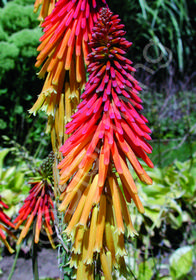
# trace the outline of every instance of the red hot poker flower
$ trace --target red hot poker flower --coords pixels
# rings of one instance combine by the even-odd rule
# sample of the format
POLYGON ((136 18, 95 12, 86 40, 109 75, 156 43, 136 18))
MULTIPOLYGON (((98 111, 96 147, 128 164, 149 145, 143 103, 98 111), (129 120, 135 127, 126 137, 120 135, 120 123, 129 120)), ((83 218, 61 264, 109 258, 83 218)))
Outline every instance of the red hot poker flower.
POLYGON ((117 15, 113 15, 109 9, 103 8, 97 23, 93 29, 92 39, 89 45, 93 51, 88 55, 89 63, 88 67, 89 79, 81 96, 83 100, 78 106, 78 110, 72 117, 72 121, 66 125, 68 134, 73 133, 61 148, 64 158, 59 165, 60 173, 60 184, 64 184, 71 180, 61 196, 62 202, 59 209, 65 212, 65 220, 68 224, 66 231, 73 239, 74 244, 71 265, 77 268, 77 279, 92 277, 92 267, 95 260, 94 253, 98 253, 101 263, 101 269, 107 280, 112 278, 111 264, 114 266, 123 264, 123 257, 125 253, 124 243, 125 225, 130 236, 135 233, 126 202, 133 200, 139 211, 143 213, 144 209, 138 195, 136 186, 128 167, 129 162, 142 182, 151 184, 152 180, 147 174, 139 161, 140 158, 149 166, 153 168, 153 164, 147 155, 153 150, 148 143, 150 130, 146 125, 147 121, 140 111, 142 109, 141 100, 139 96, 140 86, 131 73, 136 70, 132 67, 132 62, 124 56, 131 45, 124 37, 125 33, 117 15))
POLYGON ((131 73, 134 69, 131 61, 124 56, 131 45, 132 44, 122 37, 125 33, 122 29, 125 25, 119 24, 120 20, 117 16, 113 16, 111 12, 107 9, 102 9, 101 17, 93 30, 94 31, 90 45, 93 51, 89 54, 89 64, 88 69, 89 75, 89 79, 85 87, 85 90, 81 97, 83 100, 78 107, 78 111, 72 116, 72 121, 66 125, 67 130, 66 133, 72 135, 60 149, 66 159, 58 166, 61 170, 61 183, 66 183, 69 177, 64 171, 67 167, 67 162, 66 158, 69 158, 69 162, 74 159, 73 169, 69 168, 70 170, 69 174, 73 175, 77 167, 82 170, 87 163, 92 161, 91 166, 95 160, 91 160, 95 152, 99 158, 103 153, 103 165, 100 171, 99 175, 100 179, 104 173, 104 169, 112 159, 115 167, 121 177, 122 181, 125 185, 129 185, 130 174, 126 166, 125 156, 129 160, 135 171, 140 179, 148 184, 153 183, 142 167, 137 158, 141 158, 148 166, 153 167, 153 165, 146 153, 151 153, 152 147, 145 141, 152 139, 149 135, 150 131, 146 124, 148 120, 139 112, 142 109, 141 100, 139 96, 140 86, 131 73), (82 155, 76 162, 75 155, 82 155), (75 156, 71 157, 72 153, 75 156))
POLYGON ((16 244, 20 244, 22 240, 27 234, 32 223, 35 219, 36 225, 35 232, 35 236, 34 240, 37 244, 39 241, 40 232, 43 225, 46 232, 50 242, 53 248, 56 248, 53 242, 52 237, 53 232, 52 227, 54 220, 53 207, 54 209, 52 198, 51 200, 52 188, 50 184, 47 180, 43 180, 33 181, 35 182, 29 182, 32 188, 29 192, 29 196, 25 199, 24 204, 20 209, 17 217, 14 221, 16 224, 16 230, 25 220, 26 222, 21 232, 20 236, 16 244))
POLYGON ((43 21, 47 15, 48 16, 51 13, 55 6, 56 0, 35 0, 34 7, 34 12, 36 13, 38 10, 40 6, 41 6, 41 7, 38 19, 41 21, 43 21))
MULTIPOLYGON (((42 91, 33 107, 30 109, 30 113, 36 113, 40 108, 45 111, 49 115, 48 130, 55 131, 57 142, 64 143, 64 128, 66 121, 64 117, 66 115, 68 121, 79 101, 80 90, 85 86, 86 76, 85 63, 87 63, 87 56, 90 50, 88 44, 91 38, 92 29, 97 19, 100 8, 106 5, 105 0, 58 0, 53 11, 45 20, 42 25, 44 34, 40 39, 41 43, 38 48, 39 53, 36 65, 38 67, 43 65, 39 73, 40 78, 47 75, 42 91)), ((52 134, 52 142, 54 148, 55 138, 52 134)))
POLYGON ((77 81, 80 82, 82 78, 82 60, 83 54, 85 61, 89 52, 88 42, 91 38, 91 32, 94 25, 97 20, 99 10, 101 6, 105 5, 105 0, 94 1, 90 0, 59 0, 51 14, 47 17, 42 25, 44 29, 44 35, 40 39, 41 43, 37 50, 41 52, 40 53, 37 58, 36 66, 40 66, 45 60, 47 57, 47 63, 45 62, 41 73, 46 73, 46 69, 50 73, 53 67, 57 75, 52 80, 54 85, 56 85, 57 77, 61 69, 69 70, 71 66, 72 55, 75 53, 77 73, 77 81))
POLYGON ((11 231, 7 228, 10 227, 14 228, 14 226, 10 220, 10 218, 4 213, 3 208, 6 209, 8 209, 8 205, 6 205, 1 199, 1 195, 0 198, 0 238, 5 245, 8 249, 10 253, 13 253, 14 251, 10 246, 7 241, 6 239, 6 235, 4 234, 3 230, 7 232, 7 233, 15 238, 15 236, 10 232, 11 231))

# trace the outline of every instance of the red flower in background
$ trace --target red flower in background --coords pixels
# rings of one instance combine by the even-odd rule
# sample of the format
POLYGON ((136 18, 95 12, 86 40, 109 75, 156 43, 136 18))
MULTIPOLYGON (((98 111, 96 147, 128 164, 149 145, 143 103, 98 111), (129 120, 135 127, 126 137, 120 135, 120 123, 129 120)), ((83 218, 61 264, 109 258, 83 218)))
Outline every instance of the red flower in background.
POLYGON ((34 12, 36 13, 41 5, 41 9, 40 10, 38 19, 41 21, 43 21, 47 15, 48 16, 51 13, 55 6, 56 0, 35 0, 34 7, 34 12))
POLYGON ((9 208, 2 200, 0 195, 0 238, 5 245, 8 249, 10 253, 13 253, 14 251, 10 246, 6 239, 6 236, 3 231, 7 232, 10 235, 15 238, 15 237, 8 228, 9 227, 15 228, 14 227, 14 226, 12 222, 11 222, 9 217, 4 213, 4 209, 8 209, 9 208))
POLYGON ((50 242, 53 248, 55 248, 52 237, 53 232, 52 227, 54 220, 53 207, 54 209, 52 198, 51 200, 52 189, 51 184, 46 180, 39 180, 28 183, 31 184, 31 189, 27 198, 25 199, 24 204, 20 209, 17 217, 14 221, 16 230, 22 223, 26 221, 26 222, 22 230, 19 238, 16 244, 20 244, 23 239, 27 234, 31 225, 32 225, 33 221, 36 223, 35 230, 35 237, 34 239, 35 243, 38 243, 41 229, 44 227, 50 242))
POLYGON ((42 25, 44 34, 40 39, 41 43, 38 48, 39 53, 36 64, 37 67, 43 65, 39 73, 40 78, 47 75, 42 91, 33 107, 29 111, 35 114, 40 108, 45 111, 49 115, 48 130, 51 130, 53 148, 63 143, 64 133, 64 127, 79 102, 80 90, 84 87, 86 80, 86 76, 85 63, 87 63, 87 56, 90 50, 88 44, 91 38, 92 29, 97 20, 100 8, 106 5, 105 0, 59 0, 56 4, 54 9, 50 15, 46 17, 46 18, 42 25), (53 136, 55 132, 56 138, 53 136), (66 114, 66 119, 64 118, 66 114))
POLYGON ((140 212, 144 212, 135 183, 128 167, 129 162, 142 182, 151 184, 152 180, 147 174, 138 159, 142 159, 148 166, 153 167, 153 164, 147 155, 153 150, 146 140, 152 139, 149 135, 150 131, 146 124, 148 120, 139 112, 142 108, 139 92, 141 89, 138 82, 132 75, 133 69, 131 61, 124 56, 132 44, 123 37, 125 34, 124 27, 117 15, 113 15, 109 9, 103 8, 97 23, 93 29, 92 39, 89 45, 93 50, 88 57, 89 63, 88 68, 89 78, 81 97, 83 101, 78 105, 78 110, 72 117, 72 121, 66 125, 66 134, 72 134, 61 148, 64 158, 59 165, 60 173, 60 185, 69 182, 61 196, 62 202, 59 209, 65 212, 65 220, 68 224, 66 231, 73 239, 73 252, 71 262, 77 269, 77 279, 88 279, 92 273, 93 264, 96 259, 94 252, 98 254, 100 258, 102 271, 107 279, 112 279, 112 266, 123 264, 125 252, 124 242, 125 226, 129 235, 133 235, 135 231, 132 224, 127 204, 133 200, 140 212))
MULTIPOLYGON (((77 81, 80 82, 84 73, 80 72, 83 64, 83 55, 84 57, 85 61, 89 52, 88 41, 91 39, 92 29, 97 19, 100 7, 106 4, 105 0, 94 1, 90 0, 59 0, 51 14, 47 17, 42 25, 44 34, 40 39, 41 43, 37 50, 41 52, 40 53, 37 58, 36 66, 40 66, 48 57, 47 63, 44 64, 49 73, 53 68, 60 71, 61 69, 69 70, 71 66, 72 55, 74 54, 76 61, 77 77, 77 81), (58 69, 55 68, 60 61, 62 65, 58 65, 58 69)), ((53 84, 55 84, 56 79, 53 78, 53 84)), ((56 75, 59 75, 58 71, 57 71, 56 75)))

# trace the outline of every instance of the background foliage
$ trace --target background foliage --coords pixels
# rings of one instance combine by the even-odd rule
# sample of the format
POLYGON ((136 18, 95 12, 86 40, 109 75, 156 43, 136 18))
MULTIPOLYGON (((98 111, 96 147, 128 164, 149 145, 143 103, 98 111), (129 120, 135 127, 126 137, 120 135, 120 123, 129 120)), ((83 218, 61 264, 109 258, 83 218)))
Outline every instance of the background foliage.
POLYGON ((0 10, 0 86, 1 109, 0 118, 0 126, 1 134, 9 136, 12 139, 24 145, 29 149, 31 153, 35 151, 41 140, 42 143, 45 147, 48 143, 42 140, 45 133, 45 126, 46 118, 43 113, 39 118, 31 117, 28 112, 40 91, 43 82, 39 80, 36 75, 37 70, 34 66, 35 60, 37 53, 36 49, 41 35, 41 30, 38 26, 37 16, 33 12, 33 1, 23 1, 17 0, 6 3, 0 10))
POLYGON ((133 42, 132 52, 133 52, 134 63, 146 62, 145 58, 141 59, 142 51, 149 42, 150 39, 155 43, 151 50, 152 59, 157 58, 159 52, 161 51, 165 60, 167 60, 168 53, 167 49, 172 50, 173 57, 172 66, 177 73, 179 71, 183 73, 189 71, 189 74, 192 70, 193 64, 193 59, 195 48, 195 17, 193 11, 196 3, 195 0, 188 1, 184 0, 179 1, 175 0, 170 1, 164 0, 149 1, 143 0, 134 0, 130 1, 124 0, 120 1, 114 0, 109 3, 113 11, 119 14, 125 24, 129 39, 133 42))
MULTIPOLYGON (((195 121, 194 105, 195 101, 195 85, 193 81, 196 74, 194 64, 196 57, 196 42, 195 18, 193 12, 196 1, 179 1, 175 0, 171 1, 161 0, 152 1, 138 0, 109 1, 109 5, 114 12, 119 14, 126 27, 128 39, 133 42, 129 55, 132 60, 137 71, 136 76, 143 84, 143 94, 145 113, 150 121, 154 139, 163 138, 175 138, 187 132, 187 127, 191 128, 195 121)), ((41 31, 37 17, 33 12, 33 0, 16 0, 8 2, 1 1, 0 16, 0 95, 1 99, 0 128, 2 135, 6 135, 28 148, 33 154, 38 144, 45 134, 46 117, 42 112, 38 118, 30 117, 27 111, 31 107, 40 91, 43 84, 36 76, 38 70, 34 67, 41 31)), ((44 140, 42 145, 46 146, 44 140)), ((44 151, 48 152, 49 148, 44 151)))

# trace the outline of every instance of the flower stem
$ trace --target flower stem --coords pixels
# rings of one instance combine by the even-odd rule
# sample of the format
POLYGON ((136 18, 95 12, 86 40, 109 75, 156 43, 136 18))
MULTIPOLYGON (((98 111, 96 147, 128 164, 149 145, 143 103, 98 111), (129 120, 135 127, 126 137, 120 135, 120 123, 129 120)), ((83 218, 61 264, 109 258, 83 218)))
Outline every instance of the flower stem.
POLYGON ((21 244, 17 247, 16 252, 15 259, 14 260, 11 271, 8 277, 8 280, 11 280, 14 273, 14 272, 16 265, 20 250, 21 246, 21 244))
POLYGON ((32 262, 33 276, 33 280, 39 280, 38 265, 38 258, 37 254, 38 250, 36 249, 38 249, 38 245, 34 242, 34 238, 35 230, 36 222, 34 222, 33 235, 32 250, 32 262))

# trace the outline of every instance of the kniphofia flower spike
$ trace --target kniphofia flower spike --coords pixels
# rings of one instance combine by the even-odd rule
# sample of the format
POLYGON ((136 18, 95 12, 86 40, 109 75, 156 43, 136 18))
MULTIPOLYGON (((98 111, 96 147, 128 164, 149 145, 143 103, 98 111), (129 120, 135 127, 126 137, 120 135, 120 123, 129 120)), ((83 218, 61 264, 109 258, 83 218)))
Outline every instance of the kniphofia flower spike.
POLYGON ((15 237, 9 229, 8 229, 9 227, 14 228, 14 226, 12 222, 11 222, 9 217, 4 213, 4 209, 8 209, 8 205, 6 205, 2 200, 0 195, 0 239, 5 245, 11 254, 12 253, 15 251, 10 247, 10 246, 6 239, 6 236, 3 231, 7 232, 8 234, 15 238, 15 237))
POLYGON ((41 22, 51 13, 55 6, 56 0, 35 0, 34 6, 34 10, 35 14, 39 9, 41 5, 41 8, 39 13, 38 20, 42 21, 41 22))
POLYGON ((52 237, 53 232, 52 228, 54 220, 53 207, 54 209, 52 198, 51 200, 52 189, 51 184, 46 180, 40 179, 36 181, 30 182, 28 183, 31 184, 31 189, 28 196, 25 200, 23 206, 19 209, 19 214, 14 221, 16 230, 22 224, 26 221, 26 222, 20 234, 17 244, 20 244, 27 234, 31 225, 32 225, 33 221, 36 223, 35 230, 34 242, 37 243, 39 242, 39 238, 42 227, 43 227, 53 248, 55 247, 52 237))
POLYGON ((151 184, 152 180, 147 174, 138 159, 142 159, 148 166, 153 167, 153 164, 147 155, 153 150, 146 140, 150 140, 150 129, 146 126, 147 120, 140 112, 142 108, 139 92, 141 89, 137 81, 132 75, 134 69, 130 60, 124 57, 131 45, 124 37, 125 32, 118 16, 113 14, 108 8, 103 8, 97 23, 93 29, 92 39, 89 45, 93 51, 88 55, 89 63, 88 67, 89 79, 81 96, 83 100, 78 106, 78 110, 72 117, 72 121, 66 125, 66 134, 72 134, 61 148, 64 158, 59 165, 60 173, 60 184, 68 184, 61 196, 62 202, 59 209, 65 212, 65 221, 68 225, 65 232, 72 237, 73 243, 71 265, 77 269, 77 279, 93 279, 94 267, 96 260, 100 260, 101 265, 100 269, 106 279, 112 279, 112 267, 122 266, 124 262, 125 249, 124 244, 124 235, 126 231, 131 236, 135 234, 127 204, 133 200, 139 211, 143 213, 144 209, 138 195, 136 186, 128 166, 129 162, 139 179, 147 184, 151 184))
POLYGON ((87 63, 87 56, 89 52, 89 48, 88 43, 91 38, 92 29, 97 19, 100 7, 105 6, 105 0, 59 0, 56 4, 54 9, 50 15, 45 20, 42 25, 44 34, 40 39, 41 43, 38 48, 39 53, 36 64, 37 67, 43 65, 39 73, 39 77, 43 78, 46 74, 45 82, 42 90, 36 102, 29 112, 32 113, 36 113, 40 108, 45 111, 49 115, 48 124, 48 131, 51 131, 53 149, 59 148, 64 141, 65 134, 64 129, 65 124, 70 118, 79 102, 80 91, 83 89, 86 81, 86 76, 85 63, 87 63))

